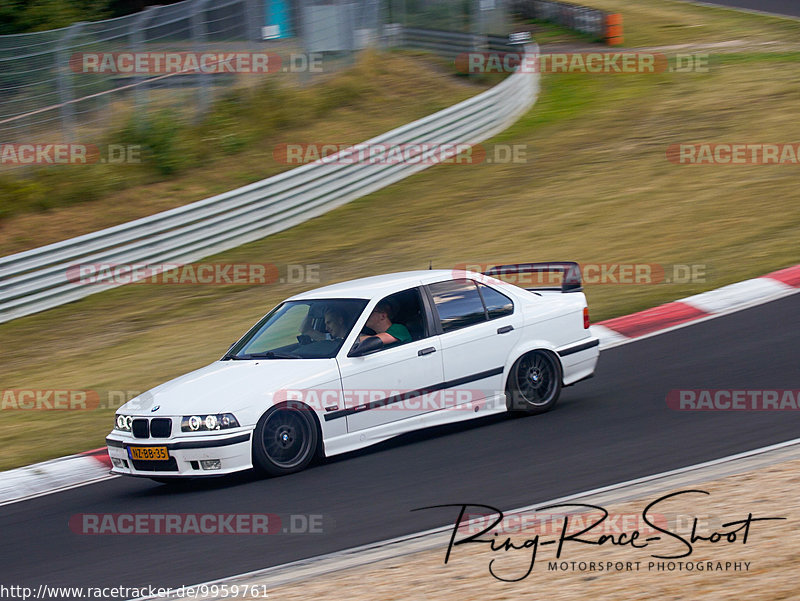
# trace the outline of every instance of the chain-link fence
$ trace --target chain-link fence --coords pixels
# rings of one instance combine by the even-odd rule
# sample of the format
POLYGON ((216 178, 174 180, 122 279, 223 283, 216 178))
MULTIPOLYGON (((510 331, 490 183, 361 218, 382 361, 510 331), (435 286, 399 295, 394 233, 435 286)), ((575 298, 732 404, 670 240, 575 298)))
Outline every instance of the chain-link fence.
POLYGON ((177 4, 150 8, 138 14, 91 23, 77 23, 67 28, 39 33, 0 36, 0 138, 3 142, 28 141, 38 138, 74 141, 80 133, 104 129, 150 107, 166 103, 205 109, 213 98, 213 88, 230 83, 217 76, 183 68, 179 65, 153 64, 160 54, 186 57, 185 53, 224 52, 253 48, 259 39, 257 3, 252 0, 187 0, 177 4))
POLYGON ((0 143, 73 142, 90 137, 96 139, 109 129, 145 118, 149 111, 169 107, 193 118, 205 112, 217 96, 226 89, 263 80, 264 75, 313 71, 312 53, 325 59, 321 71, 330 71, 347 64, 352 54, 369 46, 403 44, 403 28, 424 28, 480 34, 508 32, 507 0, 186 0, 172 5, 152 7, 133 15, 38 33, 0 36, 0 143))

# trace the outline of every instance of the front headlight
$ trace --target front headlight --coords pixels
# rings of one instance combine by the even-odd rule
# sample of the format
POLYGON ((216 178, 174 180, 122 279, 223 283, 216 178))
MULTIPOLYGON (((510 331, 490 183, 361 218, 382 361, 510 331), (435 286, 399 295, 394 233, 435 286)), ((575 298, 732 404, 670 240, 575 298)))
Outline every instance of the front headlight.
POLYGON ((239 427, 239 423, 232 413, 226 413, 224 414, 198 415, 186 416, 182 417, 181 428, 181 432, 216 431, 226 429, 239 427))
POLYGON ((126 432, 130 432, 132 425, 132 416, 117 415, 115 419, 115 429, 126 432))

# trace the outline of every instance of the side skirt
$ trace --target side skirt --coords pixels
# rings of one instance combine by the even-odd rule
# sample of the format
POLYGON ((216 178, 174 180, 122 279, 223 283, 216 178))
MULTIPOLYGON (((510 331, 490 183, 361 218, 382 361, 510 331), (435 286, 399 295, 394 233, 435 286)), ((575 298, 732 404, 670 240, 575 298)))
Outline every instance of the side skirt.
POLYGON ((402 434, 419 430, 430 427, 474 419, 507 411, 505 394, 500 394, 477 402, 446 409, 442 409, 403 419, 396 420, 382 425, 330 438, 323 441, 325 456, 331 456, 364 448, 402 434))

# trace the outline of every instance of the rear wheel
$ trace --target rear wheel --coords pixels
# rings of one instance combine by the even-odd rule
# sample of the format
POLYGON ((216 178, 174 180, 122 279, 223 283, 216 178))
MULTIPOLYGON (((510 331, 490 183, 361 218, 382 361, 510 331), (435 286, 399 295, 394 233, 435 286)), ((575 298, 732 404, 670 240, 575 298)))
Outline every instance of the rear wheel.
POLYGON ((530 414, 536 414, 548 411, 556 404, 561 392, 561 367, 557 359, 550 353, 543 351, 534 351, 519 358, 512 367, 507 384, 506 392, 508 409, 512 411, 518 411, 530 414))
POLYGON ((310 409, 278 407, 270 410, 260 419, 254 433, 253 442, 253 457, 255 466, 261 471, 274 476, 284 475, 302 470, 309 464, 315 455, 318 443, 318 435, 316 425, 310 413, 310 409))

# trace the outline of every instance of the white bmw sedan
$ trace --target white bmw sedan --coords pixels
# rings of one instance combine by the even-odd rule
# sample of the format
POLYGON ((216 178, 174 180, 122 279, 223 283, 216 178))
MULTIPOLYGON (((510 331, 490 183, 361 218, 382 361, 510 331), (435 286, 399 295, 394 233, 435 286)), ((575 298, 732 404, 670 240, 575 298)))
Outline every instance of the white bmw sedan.
POLYGON ((390 274, 335 284, 293 296, 274 308, 244 335, 220 360, 159 386, 129 401, 116 412, 114 430, 106 437, 113 473, 164 480, 226 474, 253 468, 274 476, 303 470, 315 457, 330 456, 358 449, 413 430, 509 411, 540 413, 554 407, 562 388, 592 376, 599 356, 598 340, 590 335, 586 301, 576 263, 532 264, 497 267, 488 274, 531 273, 557 269, 564 275, 561 286, 526 289, 478 272, 434 270, 390 274))

